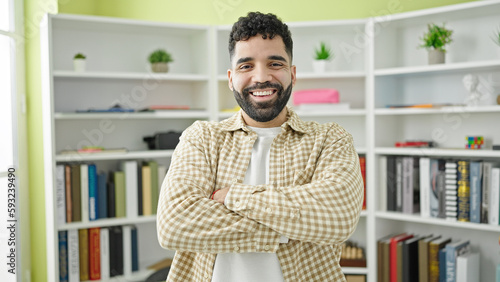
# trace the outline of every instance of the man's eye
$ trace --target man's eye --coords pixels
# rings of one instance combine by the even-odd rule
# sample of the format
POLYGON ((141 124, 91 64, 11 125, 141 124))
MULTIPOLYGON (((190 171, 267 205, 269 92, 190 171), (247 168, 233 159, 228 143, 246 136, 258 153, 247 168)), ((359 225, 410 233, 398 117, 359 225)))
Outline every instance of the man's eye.
POLYGON ((281 67, 284 65, 282 63, 274 62, 276 63, 271 63, 271 66, 274 67, 281 67))
POLYGON ((238 68, 241 69, 242 69, 242 70, 251 68, 251 65, 242 65, 238 68))

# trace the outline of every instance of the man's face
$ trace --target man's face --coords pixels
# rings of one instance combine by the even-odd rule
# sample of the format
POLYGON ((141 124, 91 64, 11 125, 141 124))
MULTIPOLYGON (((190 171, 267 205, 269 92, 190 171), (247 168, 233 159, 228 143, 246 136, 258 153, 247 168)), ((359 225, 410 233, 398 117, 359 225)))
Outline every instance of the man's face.
POLYGON ((291 61, 285 50, 285 46, 281 37, 277 36, 272 39, 263 39, 261 35, 257 35, 245 41, 238 41, 235 46, 235 51, 231 63, 233 68, 228 70, 229 86, 232 91, 239 105, 248 116, 255 121, 260 122, 268 122, 273 120, 282 112, 291 95, 292 88, 295 83, 296 67, 291 65, 291 61))

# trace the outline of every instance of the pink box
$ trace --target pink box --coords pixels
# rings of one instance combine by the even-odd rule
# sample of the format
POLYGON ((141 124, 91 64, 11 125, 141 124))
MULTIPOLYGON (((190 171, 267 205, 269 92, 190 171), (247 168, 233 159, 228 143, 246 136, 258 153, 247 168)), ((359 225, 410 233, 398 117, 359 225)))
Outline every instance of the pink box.
POLYGON ((339 92, 335 89, 309 89, 307 90, 301 90, 293 92, 293 101, 294 105, 320 103, 339 103, 339 92))

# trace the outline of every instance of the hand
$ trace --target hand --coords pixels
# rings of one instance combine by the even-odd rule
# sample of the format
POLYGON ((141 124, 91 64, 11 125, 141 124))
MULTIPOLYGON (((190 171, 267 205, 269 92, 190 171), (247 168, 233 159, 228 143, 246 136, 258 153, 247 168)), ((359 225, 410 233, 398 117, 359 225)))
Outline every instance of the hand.
POLYGON ((229 187, 227 187, 216 191, 213 197, 214 200, 222 204, 224 204, 225 199, 227 194, 229 191, 229 187))

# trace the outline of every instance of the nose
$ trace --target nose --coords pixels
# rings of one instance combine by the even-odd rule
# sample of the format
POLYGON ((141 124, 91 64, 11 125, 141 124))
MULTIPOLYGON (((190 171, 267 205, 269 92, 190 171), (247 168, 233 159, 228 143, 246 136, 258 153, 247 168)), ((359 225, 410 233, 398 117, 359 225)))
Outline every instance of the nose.
POLYGON ((271 72, 270 71, 265 65, 261 64, 255 66, 255 69, 253 77, 253 82, 256 83, 262 83, 267 82, 272 80, 271 72))

